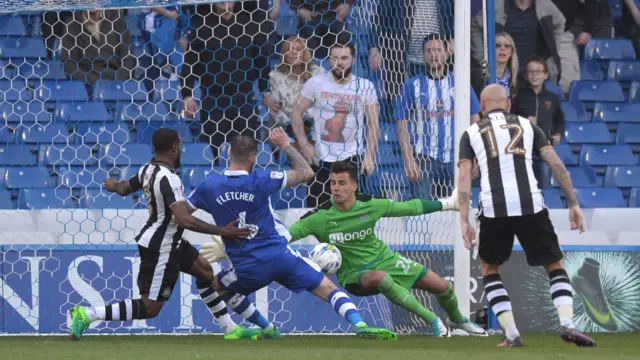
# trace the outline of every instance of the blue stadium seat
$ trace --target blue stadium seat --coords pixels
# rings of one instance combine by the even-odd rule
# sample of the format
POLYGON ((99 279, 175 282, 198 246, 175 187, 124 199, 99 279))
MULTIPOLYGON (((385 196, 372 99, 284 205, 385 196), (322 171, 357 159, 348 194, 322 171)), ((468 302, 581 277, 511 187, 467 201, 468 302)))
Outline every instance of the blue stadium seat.
POLYGON ((36 152, 29 147, 24 145, 5 145, 0 147, 0 163, 4 166, 30 166, 28 165, 35 166, 37 163, 37 156, 36 152))
POLYGON ((617 208, 626 207, 622 192, 619 188, 576 188, 575 191, 579 203, 582 208, 617 208))
POLYGON ((60 179, 60 185, 70 188, 101 188, 103 185, 105 180, 109 177, 106 169, 94 167, 69 167, 59 171, 60 179))
POLYGON ((571 83, 570 92, 570 101, 588 101, 593 102, 597 101, 620 102, 625 100, 623 90, 619 82, 615 81, 575 81, 571 83))
POLYGON ((600 122, 598 123, 567 123, 565 129, 565 134, 564 139, 567 143, 572 144, 594 143, 599 144, 607 144, 613 142, 606 124, 600 122))
POLYGON ((587 122, 588 120, 585 107, 581 102, 575 102, 563 101, 561 105, 563 112, 565 116, 565 122, 587 122))
POLYGON ((396 123, 381 123, 380 128, 380 139, 385 142, 399 142, 399 141, 397 133, 397 127, 396 123))
POLYGON ((177 131, 180 135, 183 143, 190 143, 194 141, 194 139, 192 135, 188 125, 183 122, 136 122, 135 126, 135 130, 137 134, 138 142, 147 143, 152 143, 152 138, 154 133, 159 129, 165 127, 173 129, 177 131))
POLYGON ((19 37, 21 38, 11 37, 0 37, 0 58, 46 58, 47 56, 45 44, 43 38, 19 37))
POLYGON ((635 165, 636 161, 630 146, 626 145, 583 145, 580 157, 581 166, 598 166, 621 165, 629 165, 627 166, 635 165))
POLYGON ((277 163, 270 144, 266 143, 259 143, 257 161, 257 165, 264 166, 273 165, 277 163))
POLYGON ((220 174, 226 169, 221 167, 213 168, 209 167, 200 167, 184 168, 182 172, 182 178, 185 189, 193 189, 201 182, 211 173, 216 173, 220 174))
POLYGON ((561 193, 558 189, 554 188, 546 188, 541 190, 543 194, 545 204, 548 208, 555 209, 561 209, 565 207, 561 197, 561 193))
MULTIPOLYGON (((183 151, 181 159, 181 164, 185 166, 211 166, 213 162, 213 155, 211 151, 209 143, 191 143, 189 144, 183 144, 183 151)), ((260 164, 260 152, 258 158, 258 164, 260 164)))
POLYGON ((629 207, 637 208, 640 207, 640 188, 634 188, 630 190, 629 203, 629 207))
POLYGON ((25 61, 17 65, 16 77, 31 80, 63 80, 68 78, 64 71, 62 63, 57 60, 35 60, 25 59, 25 61))
POLYGON ((42 145, 40 150, 42 159, 44 165, 55 166, 71 165, 72 166, 92 166, 97 165, 98 162, 95 156, 94 156, 90 147, 85 145, 54 145, 52 146, 42 145))
POLYGON ((58 102, 56 105, 55 116, 58 121, 69 122, 111 122, 112 120, 103 102, 58 102))
POLYGON ((627 82, 640 80, 640 61, 637 61, 610 61, 608 69, 608 80, 614 80, 623 82, 627 82))
POLYGON ((40 209, 51 209, 74 208, 73 200, 71 196, 71 192, 69 188, 60 187, 55 189, 25 189, 21 190, 18 196, 18 209, 29 209, 33 210, 40 209))
POLYGON ((13 130, 8 127, 4 126, 3 125, 0 129, 0 143, 4 144, 9 143, 14 143, 15 139, 15 134, 13 130))
POLYGON ((164 101, 171 102, 182 99, 180 89, 180 85, 179 81, 159 80, 155 82, 153 98, 154 102, 164 101))
POLYGON ((118 120, 128 122, 135 122, 166 121, 176 121, 177 117, 175 113, 170 112, 166 104, 162 103, 151 103, 147 102, 142 104, 136 103, 128 103, 118 104, 116 112, 118 120))
POLYGON ((130 102, 135 101, 144 101, 148 100, 148 91, 142 82, 133 80, 125 81, 112 81, 100 80, 95 83, 93 98, 94 100, 107 101, 126 101, 130 102))
POLYGON ((605 187, 623 187, 627 188, 632 187, 640 187, 640 166, 613 166, 607 168, 605 175, 604 184, 605 187))
POLYGON ((6 171, 4 184, 6 188, 12 189, 17 188, 30 188, 34 189, 53 188, 57 186, 57 179, 53 178, 45 167, 9 167, 6 171))
MULTIPOLYGON (((600 64, 596 61, 592 60, 584 60, 586 61, 581 61, 580 66, 581 80, 585 80, 598 81, 604 80, 604 77, 600 68, 600 64)), ((610 79, 613 80, 615 79, 610 79)))
POLYGON ((19 36, 19 37, 27 35, 25 25, 22 18, 19 16, 2 15, 0 18, 0 37, 11 36, 19 36))
MULTIPOLYGON (((595 170, 591 168, 587 167, 567 167, 571 177, 572 182, 574 187, 595 187, 599 186, 598 181, 597 174, 595 170)), ((560 186, 556 180, 555 176, 552 176, 551 183, 553 187, 558 187, 560 186)))
POLYGON ((53 122, 53 114, 46 110, 43 103, 38 101, 31 101, 29 102, 14 102, 16 103, 5 102, 0 105, 0 116, 6 123, 31 123, 48 124, 53 122))
POLYGON ((45 80, 35 91, 36 98, 41 101, 87 101, 89 97, 85 84, 81 81, 69 80, 45 80))
POLYGON ((618 39, 603 38, 599 39, 591 39, 584 49, 584 60, 635 60, 636 56, 632 42, 627 39, 618 39))
POLYGON ((618 103, 612 103, 596 102, 593 114, 593 121, 612 122, 636 122, 640 123, 640 104, 618 103))
POLYGON ((0 79, 13 79, 15 75, 15 69, 14 65, 10 59, 0 59, 0 79))
POLYGON ((44 125, 34 125, 28 128, 22 126, 18 131, 17 142, 27 144, 66 144, 71 142, 70 136, 67 128, 65 124, 55 123, 44 125))
POLYGON ((306 207, 306 200, 308 193, 308 189, 306 185, 299 185, 294 188, 286 188, 277 193, 270 196, 271 203, 274 209, 276 210, 292 208, 302 208, 306 207))
POLYGON ((27 82, 23 79, 18 79, 14 80, 0 80, 0 101, 29 101, 33 99, 34 95, 33 91, 27 88, 27 82))
POLYGON ((118 195, 99 191, 101 190, 88 190, 80 197, 79 202, 80 208, 95 209, 134 209, 134 201, 132 197, 128 196, 123 197, 118 195))
POLYGON ((130 136, 128 127, 124 124, 114 124, 112 123, 104 124, 80 123, 75 126, 76 142, 78 144, 92 144, 96 143, 107 144, 112 143, 123 144, 129 142, 130 136))
POLYGON ((0 209, 12 209, 14 208, 13 204, 11 200, 11 196, 10 192, 3 189, 0 189, 0 209))
POLYGON ((554 149, 559 157, 563 162, 566 165, 578 165, 578 157, 574 154, 573 153, 570 145, 563 144, 559 144, 554 146, 554 149))
POLYGON ((552 92, 557 95, 563 102, 565 99, 565 94, 561 87, 557 85, 550 80, 546 80, 548 81, 545 81, 545 87, 548 91, 552 92))
POLYGON ((635 124, 621 123, 618 128, 616 142, 618 144, 623 144, 640 145, 640 124, 635 124))
POLYGON ((148 163, 151 159, 153 155, 151 148, 148 144, 128 144, 124 145, 112 144, 108 144, 104 149, 102 160, 102 163, 109 166, 117 166, 142 165, 148 163))

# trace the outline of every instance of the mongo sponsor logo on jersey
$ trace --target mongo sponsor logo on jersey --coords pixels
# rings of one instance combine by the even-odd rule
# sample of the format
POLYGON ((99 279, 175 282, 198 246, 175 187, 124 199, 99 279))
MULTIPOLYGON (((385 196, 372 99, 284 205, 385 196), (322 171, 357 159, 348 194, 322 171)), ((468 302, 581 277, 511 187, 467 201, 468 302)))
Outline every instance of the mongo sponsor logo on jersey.
POLYGON ((358 232, 346 233, 333 233, 329 234, 329 238, 331 242, 338 243, 342 243, 348 241, 360 239, 364 238, 373 234, 373 228, 367 228, 369 229, 364 229, 358 232))

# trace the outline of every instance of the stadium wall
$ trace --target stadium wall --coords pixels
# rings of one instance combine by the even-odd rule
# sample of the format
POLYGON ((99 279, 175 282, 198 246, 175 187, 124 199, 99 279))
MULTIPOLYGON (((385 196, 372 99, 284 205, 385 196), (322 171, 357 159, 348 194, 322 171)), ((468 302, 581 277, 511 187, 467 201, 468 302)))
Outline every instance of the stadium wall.
MULTIPOLYGON (((79 210, 41 210, 37 211, 5 210, 0 212, 0 333, 9 334, 40 333, 68 333, 70 320, 66 312, 76 303, 98 305, 130 297, 138 291, 135 283, 139 262, 133 236, 147 215, 145 210, 79 210)), ((589 231, 581 235, 569 231, 567 210, 550 210, 566 254, 566 264, 572 277, 582 266, 597 264, 597 272, 587 280, 591 286, 601 286, 610 308, 610 314, 597 313, 580 292, 575 295, 576 320, 580 328, 589 331, 621 331, 638 330, 636 319, 640 317, 640 246, 637 241, 640 233, 634 230, 634 220, 640 218, 639 209, 596 209, 584 211, 589 231)), ((189 275, 183 275, 172 296, 158 318, 119 324, 100 323, 90 331, 96 333, 219 333, 220 329, 199 299, 193 280, 189 275)), ((557 326, 556 315, 548 295, 548 280, 542 270, 527 267, 524 255, 516 244, 514 255, 503 271, 504 280, 516 309, 516 320, 523 331, 545 331, 557 326)), ((270 316, 285 332, 342 333, 349 330, 331 308, 309 294, 294 295, 276 285, 260 291, 252 298, 263 311, 268 309, 270 316)), ((452 251, 452 245, 410 245, 431 242, 412 238, 414 222, 403 219, 388 219, 380 236, 399 250, 409 252, 425 252, 429 268, 444 269, 443 277, 453 277, 452 264, 437 264, 452 258, 433 254, 452 251)), ((399 325, 388 302, 379 297, 372 299, 355 299, 368 321, 379 326, 399 325)), ((470 283, 472 312, 487 303, 482 288, 478 260, 473 257, 470 283)), ((445 226, 438 228, 435 224, 452 224, 456 213, 442 213, 433 216, 447 217, 444 222, 426 218, 416 223, 433 224, 428 228, 431 238, 454 230, 445 226)), ((281 210, 280 215, 285 224, 292 224, 305 209, 281 210)), ((304 255, 315 239, 306 239, 292 246, 304 255)), ((185 236, 196 245, 208 241, 206 236, 190 233, 185 236)))

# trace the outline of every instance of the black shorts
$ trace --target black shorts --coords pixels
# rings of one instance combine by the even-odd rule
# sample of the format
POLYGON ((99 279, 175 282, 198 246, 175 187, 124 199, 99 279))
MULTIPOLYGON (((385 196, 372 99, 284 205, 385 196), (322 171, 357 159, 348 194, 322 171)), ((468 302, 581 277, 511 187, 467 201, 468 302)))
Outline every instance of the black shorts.
POLYGON ((514 217, 488 218, 480 215, 479 248, 479 256, 484 262, 494 265, 500 265, 509 259, 516 235, 526 255, 527 261, 530 266, 546 266, 562 259, 563 257, 555 230, 550 220, 548 210, 546 209, 535 214, 514 217))
POLYGON ((181 272, 185 272, 189 270, 200 254, 197 249, 187 241, 183 239, 179 246, 173 245, 170 251, 160 251, 138 246, 140 257, 140 267, 137 281, 140 293, 142 295, 148 294, 150 300, 165 302, 169 299, 181 272))

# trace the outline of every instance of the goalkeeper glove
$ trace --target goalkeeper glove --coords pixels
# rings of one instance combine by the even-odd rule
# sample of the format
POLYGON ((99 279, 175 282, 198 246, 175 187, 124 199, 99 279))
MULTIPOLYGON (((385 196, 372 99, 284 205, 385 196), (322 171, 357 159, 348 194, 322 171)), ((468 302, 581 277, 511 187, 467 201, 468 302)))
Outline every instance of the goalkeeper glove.
POLYGON ((220 260, 228 258, 226 253, 224 244, 220 236, 216 235, 211 236, 213 242, 203 244, 200 249, 200 253, 205 259, 211 263, 216 262, 220 260))

